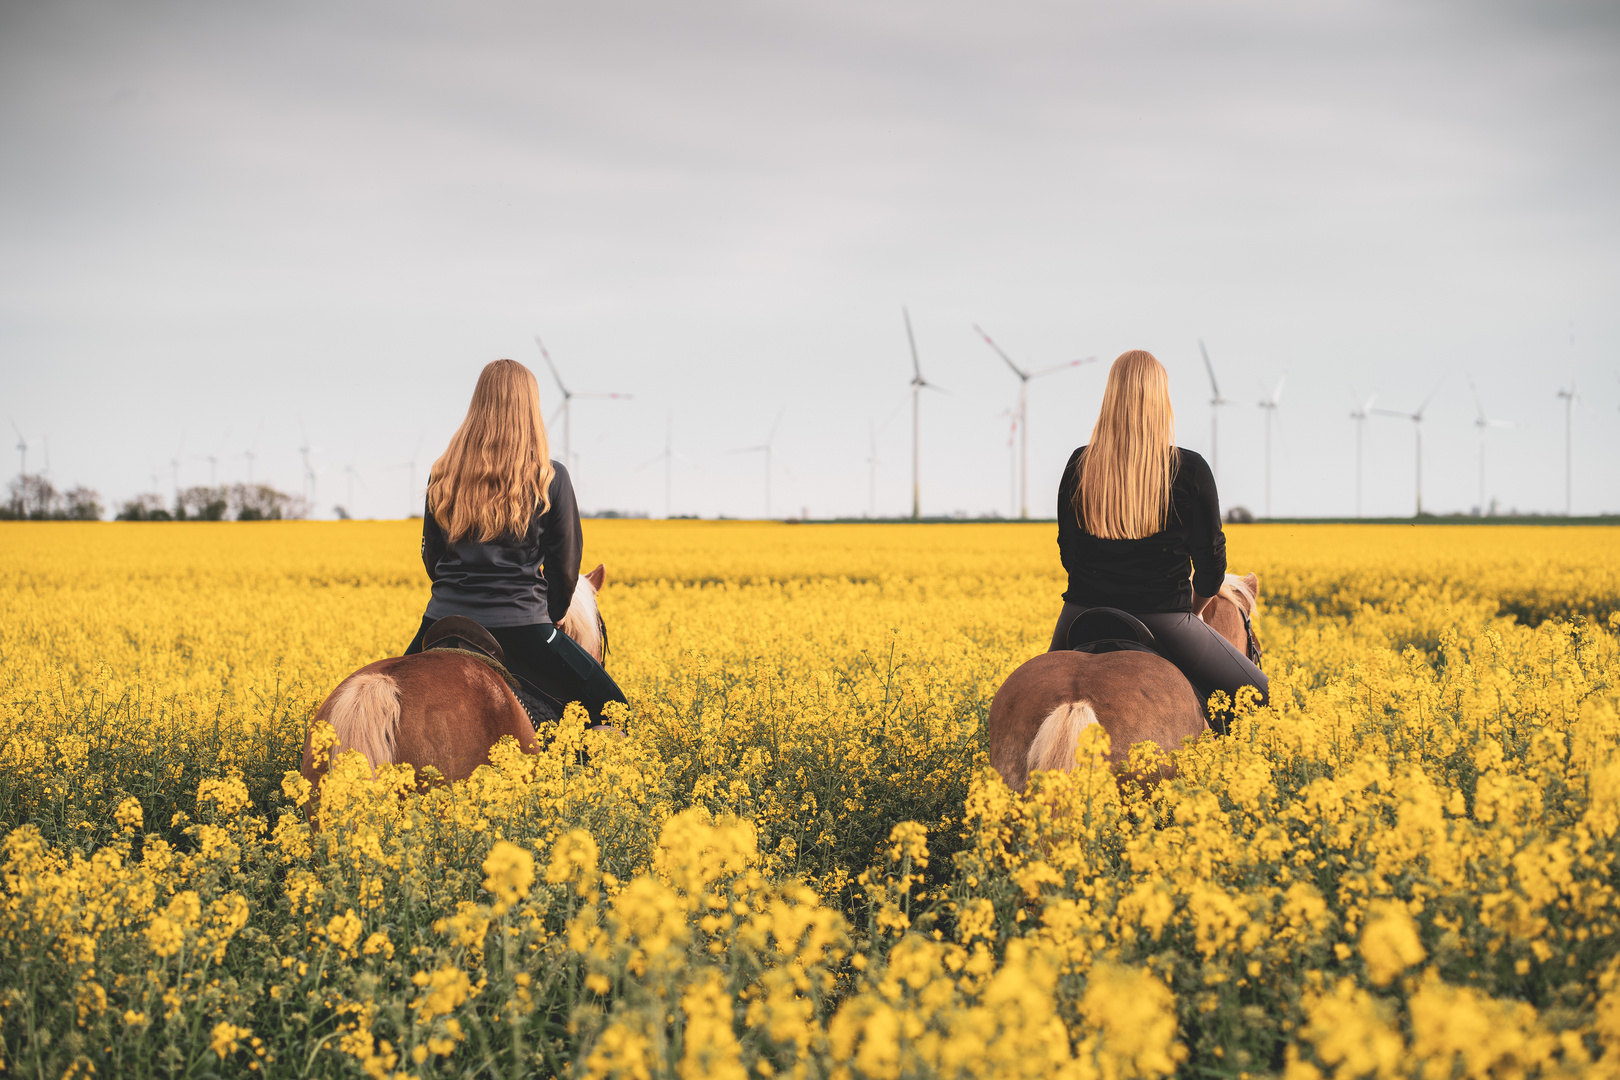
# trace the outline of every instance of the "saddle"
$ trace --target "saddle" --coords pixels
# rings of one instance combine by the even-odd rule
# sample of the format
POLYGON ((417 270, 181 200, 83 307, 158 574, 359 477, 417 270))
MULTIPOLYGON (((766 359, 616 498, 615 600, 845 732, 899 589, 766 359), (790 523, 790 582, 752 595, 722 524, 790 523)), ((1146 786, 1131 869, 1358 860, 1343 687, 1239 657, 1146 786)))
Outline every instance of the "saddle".
POLYGON ((1088 609, 1075 618, 1068 628, 1065 644, 1069 650, 1095 654, 1123 651, 1139 651, 1158 655, 1158 648, 1153 634, 1138 618, 1122 610, 1108 607, 1097 607, 1088 609))
POLYGON ((504 650, 487 629, 473 619, 462 616, 449 616, 435 621, 424 636, 423 651, 445 650, 472 657, 492 668, 507 684, 538 730, 541 724, 560 720, 563 705, 517 677, 506 667, 504 650))

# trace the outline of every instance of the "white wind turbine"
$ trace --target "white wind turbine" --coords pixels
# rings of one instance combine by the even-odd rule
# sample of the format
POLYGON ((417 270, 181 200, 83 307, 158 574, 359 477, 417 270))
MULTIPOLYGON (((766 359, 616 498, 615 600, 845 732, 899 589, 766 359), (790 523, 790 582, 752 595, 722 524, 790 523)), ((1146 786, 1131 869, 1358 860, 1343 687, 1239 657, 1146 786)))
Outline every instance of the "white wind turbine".
POLYGON ((1488 514, 1486 499, 1486 437, 1485 433, 1488 428, 1510 428, 1519 426, 1513 422, 1488 417, 1483 407, 1474 382, 1469 374, 1467 377, 1470 389, 1476 405, 1476 415, 1475 425, 1479 433, 1479 512, 1482 517, 1488 514))
POLYGON ((26 477, 26 460, 28 448, 28 443, 25 437, 15 423, 14 419, 9 420, 18 438, 16 448, 20 454, 19 474, 26 477))
POLYGON ((254 479, 254 465, 258 443, 262 434, 263 420, 261 419, 252 445, 248 450, 237 456, 245 458, 248 464, 248 471, 247 482, 249 487, 253 487, 254 479))
POLYGON ((1200 337, 1199 346, 1211 385, 1212 395, 1210 402, 1212 410, 1211 417, 1211 465, 1212 473, 1219 491, 1218 422, 1219 408, 1225 406, 1235 406, 1239 403, 1224 398, 1219 389, 1211 361, 1204 343, 1200 337))
POLYGON ((665 496, 665 520, 670 519, 672 510, 672 467, 676 459, 686 463, 687 458, 672 450, 672 412, 666 416, 666 437, 663 451, 638 467, 638 471, 660 461, 664 462, 665 496))
POLYGON ((1415 474, 1415 516, 1422 516, 1422 447, 1421 426, 1424 412, 1438 390, 1439 382, 1415 412, 1407 413, 1385 409, 1370 409, 1373 414, 1411 420, 1414 424, 1416 469, 1415 474))
POLYGON ((309 512, 313 514, 316 510, 317 474, 311 463, 311 454, 319 452, 319 448, 311 446, 304 423, 300 416, 299 423, 302 440, 298 449, 303 461, 303 484, 309 512))
POLYGON ((765 467, 765 519, 771 519, 771 488, 772 458, 774 438, 785 411, 784 405, 771 428, 767 440, 762 444, 734 449, 729 454, 763 452, 765 467))
POLYGON ((1007 365, 1020 380, 1019 394, 1014 416, 1014 422, 1018 429, 1021 440, 1019 514, 1022 519, 1028 519, 1027 487, 1028 483, 1027 469, 1028 431, 1027 406, 1028 384, 1033 379, 1096 361, 1098 357, 1092 356, 1059 364, 1036 370, 1026 370, 1016 365, 982 328, 975 324, 974 329, 1007 365))
POLYGON ((192 457, 207 461, 210 466, 209 488, 214 487, 217 481, 217 464, 225 443, 229 436, 229 429, 227 429, 215 451, 211 454, 193 454, 192 457))
POLYGON ((923 389, 943 390, 924 379, 921 373, 916 345, 908 310, 903 306, 903 313, 914 370, 914 375, 911 381, 913 413, 913 510, 912 517, 914 521, 920 519, 920 396, 923 389))
POLYGON ((387 467, 388 472, 402 469, 407 470, 408 478, 407 505, 407 516, 411 515, 414 511, 417 490, 415 486, 415 476, 422 443, 425 439, 425 432, 422 432, 408 461, 395 464, 387 467))
POLYGON ((541 339, 537 334, 535 340, 540 352, 558 387, 563 399, 560 409, 564 424, 564 448, 563 461, 572 470, 573 462, 571 448, 571 401, 575 398, 593 398, 623 400, 631 399, 632 395, 623 393, 577 392, 570 391, 563 382, 557 369, 541 339))
POLYGON ((1266 472, 1265 492, 1266 502, 1266 518, 1272 518, 1272 419, 1280 405, 1280 397, 1287 376, 1285 372, 1268 396, 1258 402, 1258 407, 1265 411, 1265 438, 1266 472))
POLYGON ((353 484, 358 478, 363 490, 366 486, 365 481, 356 468, 350 463, 345 466, 343 471, 346 475, 347 486, 346 491, 346 502, 344 508, 346 514, 351 518, 355 517, 355 511, 353 495, 353 484))
POLYGON ((1373 404, 1376 399, 1376 393, 1369 395, 1364 403, 1360 402, 1353 387, 1351 391, 1355 403, 1349 417, 1356 421, 1356 515, 1359 519, 1363 513, 1363 471, 1362 467, 1363 457, 1363 436, 1365 423, 1373 408, 1373 404))
POLYGON ((1566 502, 1565 517, 1571 516, 1572 508, 1572 417, 1573 405, 1579 397, 1574 366, 1572 363, 1569 387, 1557 390, 1557 397, 1563 399, 1565 404, 1566 452, 1566 502))
POLYGON ((179 504, 180 487, 179 473, 185 440, 185 436, 182 428, 176 451, 170 462, 172 474, 175 501, 177 508, 179 504))
POLYGON ((876 432, 876 425, 874 421, 869 420, 869 451, 866 461, 869 473, 869 502, 868 517, 875 517, 876 489, 876 480, 879 461, 877 455, 876 432))

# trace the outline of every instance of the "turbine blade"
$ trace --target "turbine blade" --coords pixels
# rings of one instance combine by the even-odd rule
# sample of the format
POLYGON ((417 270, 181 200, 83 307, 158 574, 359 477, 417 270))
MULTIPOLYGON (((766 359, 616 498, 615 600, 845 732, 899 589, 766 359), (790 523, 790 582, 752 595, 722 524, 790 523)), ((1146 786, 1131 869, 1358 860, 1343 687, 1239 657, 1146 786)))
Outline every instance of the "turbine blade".
POLYGON ((785 412, 786 406, 784 405, 779 411, 771 428, 765 445, 767 448, 773 445, 775 436, 785 412))
POLYGON ((912 327, 909 317, 909 310, 903 306, 903 313, 911 356, 913 362, 915 379, 921 381, 920 365, 912 327))
POLYGON ((1018 367, 978 324, 974 324, 973 328, 1014 373, 1024 380, 1032 376, 1029 373, 1018 367))
POLYGON ((1222 398, 1211 361, 1204 343, 1200 337, 1199 346, 1212 388, 1213 395, 1218 402, 1222 398))
POLYGON ((564 398, 570 397, 569 392, 562 380, 549 354, 540 337, 536 334, 535 339, 537 345, 548 368, 552 374, 564 398))
POLYGON ((1029 378, 1035 378, 1083 365, 1090 362, 1094 362, 1098 359, 1095 355, 1035 370, 1029 373, 1029 378))

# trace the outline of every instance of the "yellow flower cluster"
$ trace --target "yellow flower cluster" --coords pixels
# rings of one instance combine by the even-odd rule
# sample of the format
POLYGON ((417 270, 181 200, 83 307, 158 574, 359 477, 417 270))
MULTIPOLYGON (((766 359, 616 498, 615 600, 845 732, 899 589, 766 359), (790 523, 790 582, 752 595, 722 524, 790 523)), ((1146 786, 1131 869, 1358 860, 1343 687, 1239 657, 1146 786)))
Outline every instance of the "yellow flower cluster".
POLYGON ((52 1076, 250 1072, 276 1076, 901 1077, 1405 1077, 1620 1076, 1620 537, 1603 528, 1238 526, 1228 538, 1235 570, 1259 572, 1271 707, 1242 706, 1232 735, 1178 750, 1180 776, 1146 791, 1088 766, 1011 793, 985 764, 987 703, 1008 672, 1045 646, 1062 586, 1049 525, 795 526, 756 523, 590 522, 588 558, 608 565, 609 667, 633 703, 614 717, 628 738, 603 737, 573 708, 539 756, 506 744, 465 784, 424 788, 410 769, 338 759, 317 799, 295 768, 307 721, 331 685, 410 639, 427 596, 410 523, 0 524, 0 1071, 52 1076))

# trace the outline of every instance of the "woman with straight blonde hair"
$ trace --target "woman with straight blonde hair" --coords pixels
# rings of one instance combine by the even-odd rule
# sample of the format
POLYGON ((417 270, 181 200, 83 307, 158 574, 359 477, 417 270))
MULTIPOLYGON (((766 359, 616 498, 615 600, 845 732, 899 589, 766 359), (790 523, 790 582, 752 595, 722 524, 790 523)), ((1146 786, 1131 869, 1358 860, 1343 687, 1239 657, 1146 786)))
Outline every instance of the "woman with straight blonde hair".
POLYGON ((1153 634, 1160 654, 1178 667, 1203 698, 1218 690, 1233 696, 1242 685, 1255 687, 1265 703, 1268 679, 1248 657, 1196 614, 1226 583, 1226 551, 1214 478, 1202 456, 1176 445, 1167 371, 1149 352, 1134 349, 1119 356, 1112 366, 1090 443, 1074 451, 1064 471, 1058 493, 1058 546, 1069 584, 1049 649, 1066 649, 1069 627, 1079 615, 1091 607, 1112 607, 1135 615, 1153 634))
POLYGON ((421 627, 405 655, 420 653, 429 628, 439 619, 461 615, 483 626, 501 647, 507 669, 520 680, 563 702, 578 700, 599 724, 604 703, 625 700, 623 693, 592 655, 559 630, 579 586, 582 532, 574 491, 564 465, 551 459, 535 376, 523 365, 508 358, 488 363, 478 380, 466 417, 430 471, 423 521, 422 557, 433 586, 421 627))

